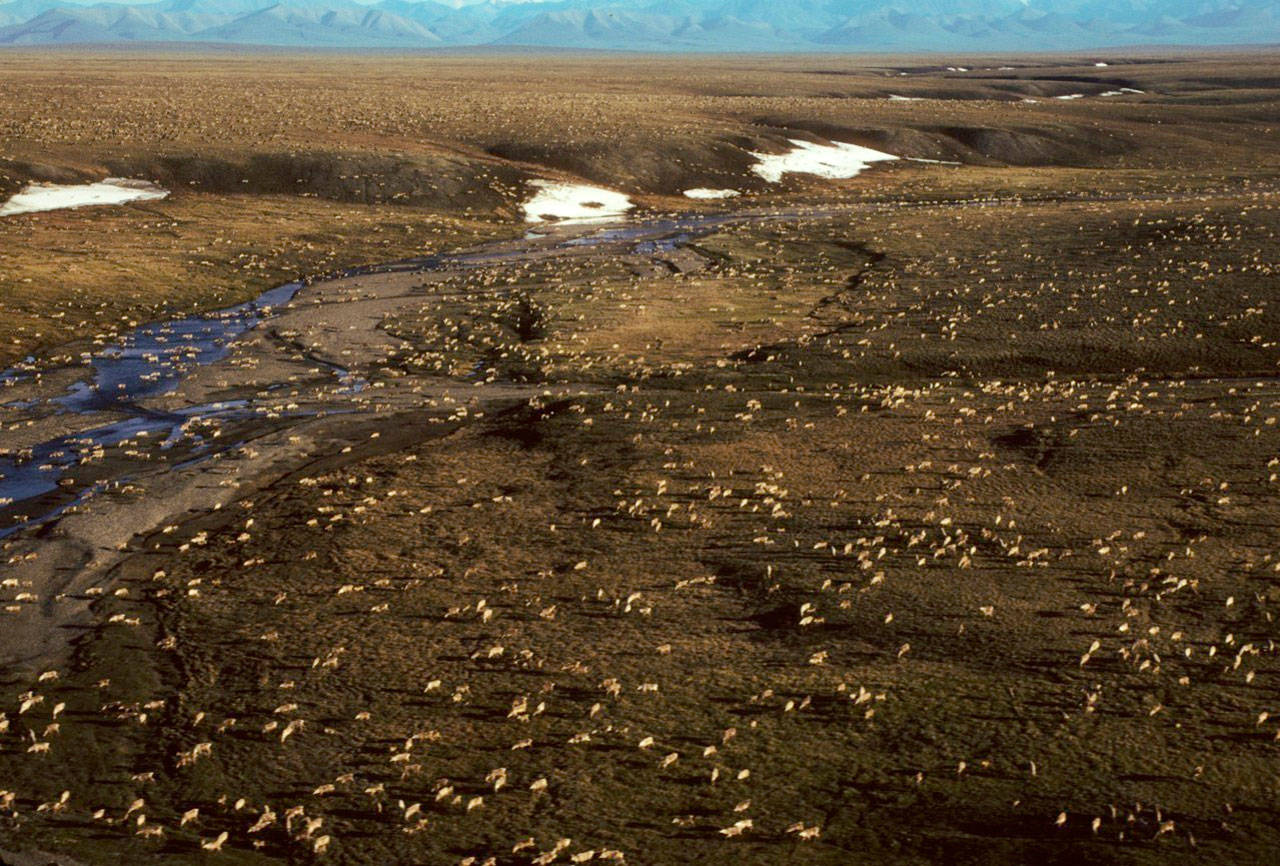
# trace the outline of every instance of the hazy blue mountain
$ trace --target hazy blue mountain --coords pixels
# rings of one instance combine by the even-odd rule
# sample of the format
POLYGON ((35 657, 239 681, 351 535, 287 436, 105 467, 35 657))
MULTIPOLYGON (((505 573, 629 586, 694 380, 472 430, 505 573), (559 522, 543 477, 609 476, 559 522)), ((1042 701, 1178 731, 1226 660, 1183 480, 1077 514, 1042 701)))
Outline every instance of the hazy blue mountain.
POLYGON ((1030 49, 1069 49, 1161 43, 1196 45, 1280 43, 1280 0, 663 0, 548 0, 544 3, 495 0, 380 0, 368 5, 346 0, 165 0, 137 5, 114 3, 76 4, 69 0, 12 0, 0 3, 0 44, 199 42, 284 46, 416 48, 498 45, 613 50, 679 51, 930 50, 963 51, 1030 49))
POLYGON ((118 41, 110 30, 87 18, 65 10, 47 10, 27 21, 0 28, 0 41, 21 44, 97 43, 118 41))
POLYGON ((421 25, 381 9, 351 4, 321 6, 297 3, 287 4, 281 3, 234 19, 222 25, 201 30, 191 35, 199 40, 248 44, 305 46, 309 45, 367 47, 441 44, 439 37, 421 25))

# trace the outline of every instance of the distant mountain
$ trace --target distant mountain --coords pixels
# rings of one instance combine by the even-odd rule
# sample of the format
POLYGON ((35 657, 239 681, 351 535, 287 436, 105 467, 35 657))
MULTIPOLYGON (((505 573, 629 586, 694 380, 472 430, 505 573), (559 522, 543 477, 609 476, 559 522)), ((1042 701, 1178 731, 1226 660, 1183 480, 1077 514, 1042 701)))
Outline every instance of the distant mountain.
POLYGON ((426 27, 389 12, 377 8, 348 4, 334 7, 293 3, 274 5, 236 18, 224 24, 196 31, 189 37, 210 41, 252 45, 282 45, 286 46, 341 45, 354 47, 399 46, 428 46, 441 44, 442 40, 426 27))
POLYGON ((178 42, 275 46, 421 49, 448 46, 502 45, 578 49, 665 51, 912 51, 1070 50, 1146 44, 1280 44, 1280 0, 544 0, 540 3, 503 0, 381 0, 367 5, 348 0, 166 0, 138 5, 106 2, 87 5, 69 0, 0 0, 0 45, 178 42))

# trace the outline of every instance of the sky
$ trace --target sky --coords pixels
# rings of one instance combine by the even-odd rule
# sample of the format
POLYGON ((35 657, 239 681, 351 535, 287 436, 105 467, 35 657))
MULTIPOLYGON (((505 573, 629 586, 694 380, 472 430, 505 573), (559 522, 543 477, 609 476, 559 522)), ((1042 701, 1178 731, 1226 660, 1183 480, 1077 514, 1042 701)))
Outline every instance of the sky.
MULTIPOLYGON (((89 6, 104 2, 122 5, 146 5, 158 2, 158 0, 63 0, 66 4, 73 5, 89 6)), ((459 7, 481 2, 486 0, 433 0, 447 6, 459 7)), ((531 3, 546 2, 546 0, 495 0, 495 2, 514 3, 531 3)), ((377 0, 354 0, 352 1, 364 5, 370 5, 379 1, 377 0)), ((263 5, 266 6, 275 0, 264 0, 263 5)), ((1 6, 9 0, 0 0, 1 6)))
MULTIPOLYGON (((103 2, 109 2, 122 5, 146 5, 157 2, 159 0, 62 0, 68 4, 86 6, 93 5, 103 2)), ((446 6, 459 7, 486 1, 484 0, 433 0, 446 6)), ((549 0, 494 0, 494 2, 507 3, 530 3, 549 2, 549 0)), ((378 0, 353 0, 353 2, 368 5, 378 2, 378 0)), ((274 0, 264 0, 263 6, 269 5, 274 0)), ((1 6, 8 0, 0 0, 1 6)))

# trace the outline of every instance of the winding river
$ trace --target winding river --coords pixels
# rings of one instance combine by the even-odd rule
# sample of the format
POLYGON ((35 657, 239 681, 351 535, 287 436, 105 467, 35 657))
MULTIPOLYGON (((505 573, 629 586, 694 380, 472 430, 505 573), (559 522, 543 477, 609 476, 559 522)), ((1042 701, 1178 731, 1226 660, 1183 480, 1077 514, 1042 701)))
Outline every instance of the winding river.
MULTIPOLYGON (((188 395, 186 386, 200 371, 226 363, 245 337, 276 321, 297 302, 326 306, 325 298, 310 298, 320 287, 383 274, 445 275, 470 269, 521 264, 559 256, 626 255, 660 258, 686 242, 745 216, 691 215, 533 231, 518 240, 495 241, 467 251, 353 269, 316 283, 293 282, 270 289, 253 301, 211 313, 140 326, 84 356, 83 367, 52 369, 28 363, 0 373, 0 409, 5 411, 6 426, 49 431, 49 436, 32 435, 0 452, 0 538, 45 523, 102 492, 118 488, 137 477, 190 466, 253 438, 258 425, 337 412, 359 412, 363 407, 351 400, 365 382, 346 365, 312 354, 308 359, 330 371, 333 387, 282 413, 275 395, 291 386, 290 378, 253 383, 253 391, 205 402, 188 395)), ((401 306, 397 296, 358 324, 365 329, 376 329, 383 316, 401 306)))

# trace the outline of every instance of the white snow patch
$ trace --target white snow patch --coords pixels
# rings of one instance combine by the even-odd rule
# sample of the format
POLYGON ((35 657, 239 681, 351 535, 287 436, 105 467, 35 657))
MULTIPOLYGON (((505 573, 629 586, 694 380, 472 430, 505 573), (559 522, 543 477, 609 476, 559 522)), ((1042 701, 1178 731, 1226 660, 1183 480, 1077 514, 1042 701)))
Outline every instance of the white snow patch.
POLYGON ((740 195, 739 191, 731 189, 694 188, 683 191, 683 195, 691 199, 699 199, 710 200, 734 198, 740 195))
POLYGON ((1105 62, 1096 62, 1093 66, 1100 68, 1108 67, 1110 65, 1105 62))
POLYGON ((767 182, 779 183, 785 173, 810 174, 832 179, 841 179, 854 177, 874 162, 897 160, 896 156, 849 143, 816 144, 800 140, 789 140, 795 149, 784 154, 751 153, 759 161, 752 170, 767 182))
POLYGON ((151 200, 164 199, 169 192, 148 182, 116 178, 109 178, 100 182, 80 185, 30 184, 0 206, 0 216, 5 216, 87 206, 114 205, 136 200, 151 200))
POLYGON ((1053 98, 1063 100, 1071 100, 1084 98, 1084 94, 1075 94, 1060 95, 1053 98))
POLYGON ((623 216, 635 206, 624 193, 587 185, 545 180, 534 180, 530 184, 540 190, 521 206, 528 222, 538 222, 551 220, 572 221, 591 221, 617 218, 623 216))
POLYGON ((911 97, 893 94, 889 94, 888 99, 891 101, 922 101, 922 98, 918 97, 911 97))

